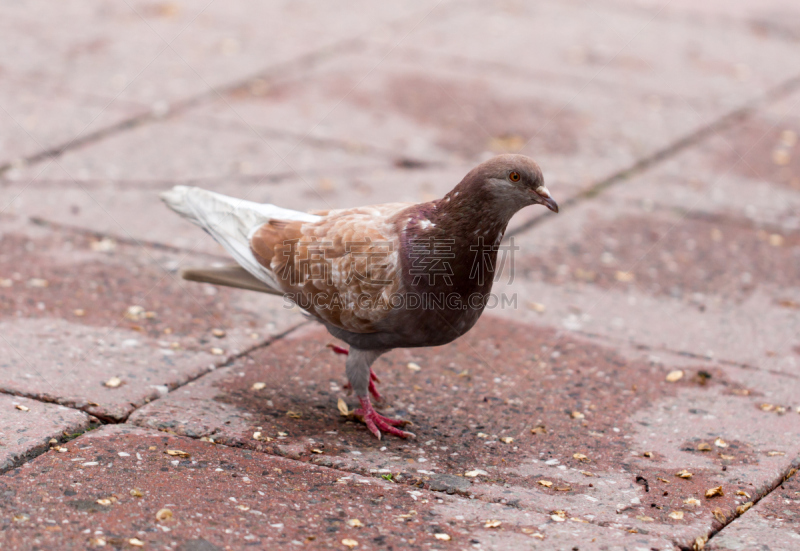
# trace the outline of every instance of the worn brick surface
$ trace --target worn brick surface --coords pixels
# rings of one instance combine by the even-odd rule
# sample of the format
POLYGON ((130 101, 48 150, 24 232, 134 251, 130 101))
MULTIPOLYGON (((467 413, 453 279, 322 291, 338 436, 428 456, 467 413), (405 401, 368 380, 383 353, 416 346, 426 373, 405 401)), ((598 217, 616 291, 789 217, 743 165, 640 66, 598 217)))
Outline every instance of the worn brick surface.
POLYGON ((675 366, 620 355, 606 346, 597 346, 553 330, 484 319, 469 338, 439 349, 393 352, 375 366, 383 381, 390 413, 413 420, 417 440, 405 442, 390 438, 378 443, 362 426, 341 417, 335 406, 341 392, 343 362, 324 346, 330 339, 321 330, 300 332, 250 356, 247 360, 200 380, 134 413, 133 423, 196 437, 207 436, 225 444, 241 446, 367 474, 391 473, 405 481, 546 513, 564 509, 577 518, 621 529, 637 529, 685 543, 719 525, 712 513, 718 508, 728 513, 741 503, 734 492, 739 489, 763 496, 797 451, 786 437, 800 434, 800 416, 762 411, 755 390, 745 389, 721 369, 687 359, 682 366, 686 378, 672 385, 664 378, 675 366), (720 484, 728 490, 722 498, 705 499, 704 491, 720 484), (753 433, 750 426, 769 420, 773 430, 753 433), (691 481, 679 478, 674 474, 685 468, 693 473, 691 481), (674 511, 685 511, 685 518, 677 522, 667 516, 674 511), (463 475, 477 468, 487 473, 472 479, 463 475), (405 367, 412 360, 423 368, 418 373, 405 367), (712 446, 709 452, 696 451, 700 442, 712 446), (691 496, 701 501, 696 507, 683 502, 691 496), (266 383, 264 390, 252 390, 255 382, 266 383), (546 433, 530 433, 539 424, 546 433), (316 456, 311 449, 322 449, 325 455, 316 456), (719 436, 722 447, 713 444, 719 436))
POLYGON ((12 471, 0 477, 3 534, 14 548, 129 546, 134 536, 150 547, 205 549, 287 545, 341 549, 347 536, 370 548, 671 549, 713 536, 707 546, 718 550, 797 547, 795 479, 775 488, 800 456, 797 388, 800 359, 800 211, 798 94, 800 11, 793 1, 664 2, 618 0, 581 6, 555 1, 321 6, 310 3, 159 3, 58 5, 36 2, 2 7, 0 55, 0 345, 0 462, 12 471), (276 298, 177 281, 182 266, 223 261, 221 249, 199 230, 165 210, 157 193, 179 182, 303 210, 436 198, 452 187, 475 163, 499 151, 521 151, 538 159, 562 213, 527 208, 511 223, 518 251, 494 290, 516 299, 514 305, 495 309, 465 339, 439 349, 392 352, 377 363, 386 412, 414 420, 417 441, 374 440, 359 423, 340 415, 345 361, 325 347, 330 337, 310 324, 264 347, 302 319, 276 298), (90 414, 147 428, 102 428, 27 463, 55 435, 64 440, 90 426, 90 414), (711 136, 679 141, 744 104, 751 106, 711 136), (42 152, 111 127, 53 160, 42 152), (623 172, 671 145, 679 148, 642 170, 623 172), (620 176, 597 195, 581 194, 613 173, 620 176), (164 506, 174 511, 173 521, 157 522, 153 515, 164 506), (190 458, 166 457, 161 448, 188 450, 190 458), (128 492, 148 483, 142 500, 128 492), (348 518, 361 518, 364 528, 346 526, 348 518), (739 517, 748 499, 759 502, 739 517), (305 487, 315 496, 297 502, 305 487), (723 495, 705 498, 718 485, 723 495), (19 159, 38 155, 29 167, 19 159))
POLYGON ((149 106, 209 91, 209 86, 220 86, 268 68, 329 47, 345 39, 352 39, 390 22, 419 14, 414 23, 430 10, 418 3, 408 3, 401 6, 377 6, 364 2, 345 10, 308 3, 274 2, 258 5, 242 2, 192 2, 137 3, 108 5, 92 4, 54 7, 44 1, 5 6, 2 29, 7 39, 3 44, 4 72, 11 78, 35 79, 45 83, 54 82, 73 92, 90 92, 101 98, 126 100, 149 106))
POLYGON ((578 537, 582 549, 672 548, 668 542, 646 535, 607 530, 586 524, 555 522, 547 516, 422 490, 380 479, 349 474, 319 466, 122 425, 100 429, 67 444, 67 453, 51 452, 0 477, 4 498, 0 505, 5 543, 16 548, 45 549, 57 545, 77 548, 105 546, 130 549, 133 537, 151 548, 204 549, 238 549, 250 546, 271 547, 298 545, 316 549, 343 549, 343 540, 354 540, 360 549, 441 549, 475 547, 490 549, 568 549, 578 537), (501 521, 496 528, 484 527, 489 520, 501 521), (168 450, 183 452, 182 456, 169 456, 168 450), (448 534, 449 541, 436 538, 436 534, 448 534), (361 526, 349 525, 356 519, 361 526))
POLYGON ((0 343, 0 388, 77 407, 103 418, 122 419, 135 407, 200 374, 300 322, 299 318, 283 308, 282 300, 263 296, 249 297, 208 286, 188 285, 176 273, 187 262, 199 263, 201 258, 182 255, 24 224, 6 226, 0 244, 3 271, 0 292, 0 325, 3 338, 0 343), (103 385, 113 377, 121 378, 121 386, 110 388, 103 385), (214 337, 214 329, 225 333, 214 337))
POLYGON ((23 463, 31 457, 48 449, 50 440, 54 438, 60 442, 91 427, 91 418, 85 413, 54 404, 49 404, 19 396, 0 395, 0 468, 0 472, 4 472, 23 463))

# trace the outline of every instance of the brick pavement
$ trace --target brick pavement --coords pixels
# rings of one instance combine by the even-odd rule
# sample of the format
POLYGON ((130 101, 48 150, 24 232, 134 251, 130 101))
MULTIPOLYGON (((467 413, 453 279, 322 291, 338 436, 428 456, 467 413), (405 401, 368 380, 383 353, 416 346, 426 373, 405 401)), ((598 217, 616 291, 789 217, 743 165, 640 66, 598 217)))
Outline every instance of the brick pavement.
POLYGON ((800 428, 797 367, 800 362, 800 65, 800 12, 794 2, 669 2, 620 0, 588 4, 556 2, 416 2, 390 7, 352 1, 346 9, 307 3, 183 2, 5 6, 0 22, 0 278, 0 520, 4 542, 12 548, 95 547, 203 550, 294 545, 312 548, 557 549, 793 549, 800 535, 797 477, 800 428), (417 441, 374 440, 363 427, 340 414, 344 362, 325 346, 332 339, 278 299, 178 280, 180 267, 225 260, 214 241, 162 208, 157 193, 179 182, 303 210, 390 201, 421 201, 439 196, 480 160, 502 151, 519 151, 537 158, 563 213, 520 212, 509 233, 519 249, 495 291, 517 296, 516 307, 490 310, 471 334, 444 348, 392 352, 377 363, 387 410, 414 420, 417 441))

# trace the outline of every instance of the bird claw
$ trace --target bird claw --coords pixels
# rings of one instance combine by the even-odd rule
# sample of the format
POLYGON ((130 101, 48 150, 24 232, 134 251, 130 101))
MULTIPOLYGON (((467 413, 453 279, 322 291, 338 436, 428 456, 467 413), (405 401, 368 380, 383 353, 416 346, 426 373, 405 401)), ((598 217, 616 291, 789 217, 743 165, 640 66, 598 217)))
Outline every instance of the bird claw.
POLYGON ((415 434, 410 432, 401 430, 395 427, 411 424, 408 420, 394 419, 382 416, 375 411, 368 397, 363 397, 359 397, 362 407, 352 412, 356 416, 361 417, 368 429, 373 434, 380 440, 382 439, 381 431, 388 433, 401 438, 407 438, 411 437, 416 438, 415 434))

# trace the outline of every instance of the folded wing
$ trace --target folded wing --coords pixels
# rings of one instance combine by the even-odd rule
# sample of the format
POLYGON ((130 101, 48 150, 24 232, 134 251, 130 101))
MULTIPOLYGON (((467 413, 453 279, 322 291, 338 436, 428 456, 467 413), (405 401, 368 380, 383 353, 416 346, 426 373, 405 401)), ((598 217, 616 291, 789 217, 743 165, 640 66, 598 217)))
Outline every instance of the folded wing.
POLYGON ((318 318, 335 326, 357 333, 368 333, 376 331, 375 326, 392 310, 392 299, 400 289, 399 256, 400 241, 392 218, 409 205, 396 203, 367 207, 331 211, 319 221, 311 222, 273 220, 263 225, 254 232, 251 239, 251 248, 258 262, 270 270, 283 291, 302 308, 318 318))

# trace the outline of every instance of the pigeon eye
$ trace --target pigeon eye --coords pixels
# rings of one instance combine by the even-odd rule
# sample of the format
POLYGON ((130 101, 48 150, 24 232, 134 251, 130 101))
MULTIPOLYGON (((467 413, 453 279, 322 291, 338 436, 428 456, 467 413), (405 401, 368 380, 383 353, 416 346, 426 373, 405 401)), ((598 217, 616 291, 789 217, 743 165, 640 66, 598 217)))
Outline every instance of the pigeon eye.
POLYGON ((521 177, 519 173, 515 171, 514 171, 509 174, 509 178, 511 182, 516 182, 520 181, 521 177))

